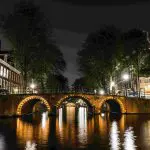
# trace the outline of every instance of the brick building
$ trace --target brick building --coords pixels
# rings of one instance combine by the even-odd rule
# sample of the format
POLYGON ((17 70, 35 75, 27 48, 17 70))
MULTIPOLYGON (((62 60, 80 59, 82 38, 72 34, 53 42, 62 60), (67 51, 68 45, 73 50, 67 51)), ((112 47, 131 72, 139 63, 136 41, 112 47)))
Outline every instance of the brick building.
POLYGON ((19 71, 15 68, 6 62, 4 60, 0 59, 0 89, 5 89, 9 91, 9 93, 20 93, 23 87, 22 88, 23 84, 22 75, 21 75, 20 71, 19 71))

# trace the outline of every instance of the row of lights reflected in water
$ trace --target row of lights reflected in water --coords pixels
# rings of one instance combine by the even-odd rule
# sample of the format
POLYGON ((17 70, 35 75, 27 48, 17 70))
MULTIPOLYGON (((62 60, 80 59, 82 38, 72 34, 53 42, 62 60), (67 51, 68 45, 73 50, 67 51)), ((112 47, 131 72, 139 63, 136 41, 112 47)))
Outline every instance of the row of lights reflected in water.
MULTIPOLYGON (((61 107, 59 110, 59 116, 57 120, 56 121, 56 130, 58 130, 58 132, 56 132, 57 136, 59 136, 61 144, 65 144, 64 145, 68 144, 68 139, 70 144, 70 145, 75 144, 74 142, 78 141, 80 146, 80 148, 85 148, 88 143, 88 134, 93 134, 89 132, 88 131, 88 124, 87 120, 88 116, 87 112, 87 108, 83 107, 80 107, 78 111, 78 117, 77 115, 78 125, 78 131, 74 131, 76 130, 74 122, 75 118, 75 107, 67 107, 66 114, 66 119, 67 123, 65 124, 64 125, 63 118, 63 110, 61 107)), ((109 136, 109 138, 110 142, 109 142, 111 150, 117 150, 121 149, 121 145, 120 139, 119 136, 120 132, 118 128, 118 123, 115 121, 113 121, 111 125, 109 136)), ((136 136, 135 138, 134 133, 132 127, 130 127, 125 131, 124 136, 124 142, 122 145, 123 146, 125 150, 135 150, 136 148, 135 142, 136 136)), ((41 124, 41 128, 40 132, 42 133, 42 141, 46 141, 48 137, 49 132, 49 119, 47 115, 49 115, 47 113, 43 113, 42 116, 41 124), (46 133, 47 134, 43 135, 45 131, 43 130, 46 129, 46 133)), ((24 137, 24 139, 31 139, 26 142, 25 150, 36 150, 37 143, 33 142, 32 137, 24 137)), ((102 113, 99 119, 100 123, 102 123, 105 118, 105 114, 103 113, 102 113)), ((30 134, 31 129, 23 130, 21 128, 21 131, 26 131, 28 130, 30 134)), ((91 128, 93 125, 93 120, 89 126, 91 128)), ((103 125, 101 130, 106 130, 106 127, 105 129, 103 125)), ((27 135, 25 134, 20 134, 23 135, 27 135)), ((106 131, 101 131, 104 132, 106 131)))
MULTIPOLYGON (((135 145, 136 137, 134 134, 133 128, 129 126, 126 130, 125 127, 125 120, 123 115, 118 123, 118 121, 112 121, 109 125, 110 130, 108 134, 108 130, 107 118, 105 114, 102 114, 98 116, 98 121, 99 122, 95 121, 93 117, 89 122, 87 110, 85 107, 80 107, 78 111, 77 120, 77 125, 75 125, 75 107, 67 107, 66 110, 67 114, 66 115, 66 123, 64 123, 63 116, 64 111, 61 107, 59 110, 59 115, 57 119, 56 120, 56 136, 59 136, 60 142, 60 143, 64 145, 69 144, 68 141, 70 142, 70 145, 79 145, 80 149, 86 147, 89 143, 89 139, 88 139, 94 132, 94 124, 98 123, 100 136, 103 138, 104 137, 109 136, 109 145, 111 150, 119 150, 123 148, 125 150, 136 150, 137 146, 135 145), (123 140, 120 139, 121 135, 119 134, 123 133, 123 140)), ((33 127, 32 124, 27 123, 21 120, 22 119, 17 119, 17 136, 20 141, 22 141, 22 144, 25 144, 25 150, 35 150, 37 149, 37 144, 41 144, 41 143, 46 145, 48 141, 48 139, 50 132, 50 119, 47 112, 46 112, 42 114, 41 124, 36 127, 33 127), (36 145, 35 141, 38 141, 36 145), (36 140, 35 137, 35 133, 36 135, 36 140)), ((0 135, 0 150, 5 150, 6 147, 5 138, 4 136, 0 135)), ((150 133, 146 136, 150 138, 150 133)), ((150 125, 150 121, 148 121, 149 127, 150 125)))

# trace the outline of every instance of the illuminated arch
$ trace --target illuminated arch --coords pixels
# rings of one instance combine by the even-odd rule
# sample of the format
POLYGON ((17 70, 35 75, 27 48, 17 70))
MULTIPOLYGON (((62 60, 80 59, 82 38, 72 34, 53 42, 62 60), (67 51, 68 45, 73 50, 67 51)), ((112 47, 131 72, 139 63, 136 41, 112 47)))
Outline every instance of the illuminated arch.
POLYGON ((49 112, 50 112, 50 108, 49 104, 43 97, 39 96, 30 96, 25 98, 19 103, 19 104, 17 108, 17 115, 21 115, 21 111, 23 106, 24 106, 24 104, 32 100, 36 99, 42 101, 44 105, 45 105, 49 112))
POLYGON ((65 96, 60 99, 57 103, 56 106, 57 108, 66 100, 70 98, 78 97, 85 101, 85 103, 86 101, 88 105, 92 107, 93 106, 89 99, 85 96, 83 95, 70 94, 70 95, 65 96))
POLYGON ((111 100, 117 102, 117 103, 120 107, 121 111, 121 113, 125 113, 126 111, 125 107, 121 100, 123 99, 120 97, 119 98, 117 97, 114 98, 113 96, 108 96, 110 97, 106 97, 106 99, 103 99, 100 103, 100 111, 102 106, 106 101, 111 100))

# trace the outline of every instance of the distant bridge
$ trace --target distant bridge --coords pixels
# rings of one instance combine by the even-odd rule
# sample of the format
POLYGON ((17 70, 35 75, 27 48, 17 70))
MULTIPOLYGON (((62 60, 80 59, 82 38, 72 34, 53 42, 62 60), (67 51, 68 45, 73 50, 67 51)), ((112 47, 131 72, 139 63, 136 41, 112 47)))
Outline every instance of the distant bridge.
POLYGON ((111 110, 115 111, 116 108, 119 108, 121 113, 150 113, 150 100, 141 99, 137 98, 131 98, 122 96, 104 95, 86 94, 78 93, 68 94, 62 93, 59 93, 55 94, 17 94, 2 96, 0 96, 0 116, 7 115, 5 116, 10 115, 10 116, 15 115, 21 115, 31 113, 33 110, 34 105, 38 102, 40 102, 44 105, 45 105, 49 113, 56 113, 63 103, 64 102, 70 98, 77 98, 81 99, 86 103, 88 107, 88 111, 89 111, 94 114, 98 114, 102 112, 102 107, 104 103, 108 103, 107 104, 111 110))

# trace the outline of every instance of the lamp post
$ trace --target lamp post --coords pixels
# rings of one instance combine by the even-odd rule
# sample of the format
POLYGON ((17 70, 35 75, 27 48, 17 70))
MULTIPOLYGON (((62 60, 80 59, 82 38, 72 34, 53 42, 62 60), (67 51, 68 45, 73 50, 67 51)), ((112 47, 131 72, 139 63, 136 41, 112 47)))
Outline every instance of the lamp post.
POLYGON ((127 96, 127 81, 129 80, 129 76, 126 72, 125 75, 124 73, 122 77, 125 82, 125 96, 127 96))
POLYGON ((111 81, 110 86, 110 92, 113 94, 115 94, 115 88, 114 90, 115 86, 115 82, 113 81, 111 81))
POLYGON ((101 89, 99 92, 100 95, 104 95, 105 94, 104 90, 101 89))
POLYGON ((36 85, 32 82, 30 86, 31 90, 32 88, 32 93, 34 93, 34 88, 35 90, 36 85))

